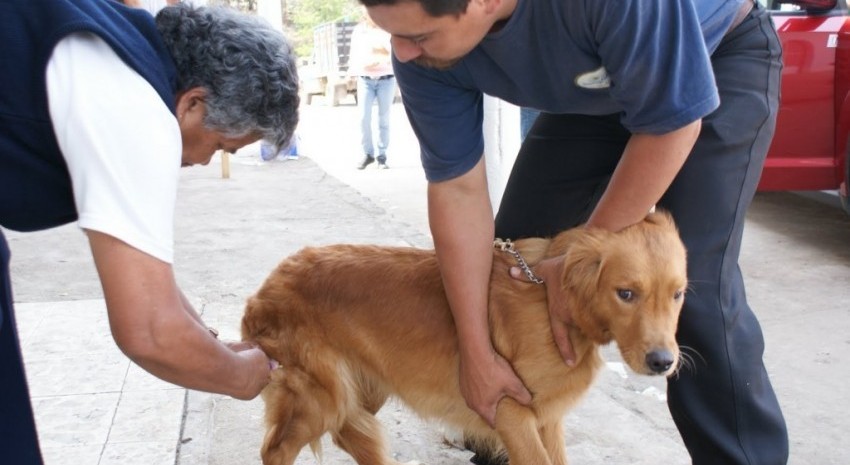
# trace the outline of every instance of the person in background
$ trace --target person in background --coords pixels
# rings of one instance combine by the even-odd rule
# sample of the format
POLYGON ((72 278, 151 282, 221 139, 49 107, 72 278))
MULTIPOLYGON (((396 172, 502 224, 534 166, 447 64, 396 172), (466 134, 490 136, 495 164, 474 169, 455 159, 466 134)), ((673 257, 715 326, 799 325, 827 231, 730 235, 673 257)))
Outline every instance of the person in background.
POLYGON ((274 143, 263 140, 260 144, 260 156, 263 161, 282 160, 298 160, 300 156, 299 146, 300 142, 300 138, 297 132, 292 136, 288 145, 283 147, 275 147, 274 143))
MULTIPOLYGON (((787 428, 763 361, 764 340, 758 320, 748 304, 738 261, 746 214, 755 192, 776 124, 781 68, 781 46, 769 14, 754 0, 361 0, 375 24, 392 34, 394 68, 405 108, 419 142, 428 184, 429 220, 447 294, 460 338, 460 388, 470 407, 493 425, 499 401, 529 403, 531 395, 505 359, 493 349, 488 330, 488 290, 494 238, 548 237, 575 225, 617 231, 642 220, 654 205, 672 212, 688 251, 689 286, 676 336, 691 361, 668 380, 668 407, 695 465, 780 465, 788 460, 787 428), (542 110, 516 158, 494 224, 483 158, 482 97, 485 93, 520 106, 542 110)), ((553 335, 567 365, 574 358, 567 334, 570 316, 564 289, 550 285, 548 293, 553 335)), ((547 282, 558 282, 564 257, 555 257, 538 264, 534 271, 547 282)))
POLYGON ((524 141, 531 128, 539 115, 539 111, 532 108, 522 107, 520 110, 520 131, 521 141, 524 141))
POLYGON ((361 141, 364 157, 357 167, 360 171, 377 160, 379 169, 387 169, 387 151, 390 139, 390 113, 395 94, 396 84, 392 69, 390 35, 376 26, 366 14, 364 20, 357 25, 352 32, 349 68, 349 74, 357 76, 357 99, 360 109, 361 141), (377 117, 378 135, 377 148, 373 141, 373 128, 372 108, 377 101, 378 113, 377 117))
MULTIPOLYGON (((288 143, 298 120, 297 76, 294 51, 282 35, 257 18, 222 8, 197 8, 182 4, 162 9, 157 16, 113 1, 69 0, 5 0, 0 8, 1 63, 8 65, 0 80, 0 227, 24 232, 45 229, 76 221, 88 240, 104 294, 111 331, 119 348, 134 362, 157 377, 187 388, 252 400, 264 388, 275 365, 253 342, 222 342, 208 329, 178 286, 173 269, 173 220, 180 167, 208 163, 216 150, 233 152, 264 137, 281 147, 288 143)), ((10 249, 0 229, 0 456, 4 464, 37 465, 42 463, 16 326, 9 269, 10 249)))

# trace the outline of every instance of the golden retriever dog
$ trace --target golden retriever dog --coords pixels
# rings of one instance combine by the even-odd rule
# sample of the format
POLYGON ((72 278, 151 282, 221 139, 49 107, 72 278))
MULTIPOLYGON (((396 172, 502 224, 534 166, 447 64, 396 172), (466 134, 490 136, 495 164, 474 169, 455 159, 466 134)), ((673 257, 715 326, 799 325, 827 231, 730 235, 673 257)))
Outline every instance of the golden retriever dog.
POLYGON ((304 249, 283 261, 248 301, 242 324, 242 338, 255 341, 281 365, 263 393, 267 428, 261 452, 264 465, 291 465, 306 444, 319 456, 321 436, 326 433, 360 465, 397 465, 388 453, 376 414, 390 396, 395 396, 423 418, 438 420, 465 432, 465 436, 505 451, 512 465, 566 465, 562 418, 589 388, 603 364, 598 347, 615 340, 627 365, 638 374, 669 376, 677 367, 680 353, 674 336, 686 286, 686 252, 670 215, 654 211, 642 222, 615 233, 589 228, 573 228, 550 239, 533 238, 515 241, 515 248, 531 266, 547 257, 566 256, 561 282, 547 283, 565 288, 572 319, 570 334, 577 361, 571 368, 563 362, 552 336, 545 287, 511 278, 508 269, 518 263, 513 256, 494 247, 489 310, 491 336, 495 349, 510 363, 534 398, 528 407, 506 397, 498 405, 494 430, 466 405, 459 389, 458 340, 434 250, 358 245, 337 245, 304 249))

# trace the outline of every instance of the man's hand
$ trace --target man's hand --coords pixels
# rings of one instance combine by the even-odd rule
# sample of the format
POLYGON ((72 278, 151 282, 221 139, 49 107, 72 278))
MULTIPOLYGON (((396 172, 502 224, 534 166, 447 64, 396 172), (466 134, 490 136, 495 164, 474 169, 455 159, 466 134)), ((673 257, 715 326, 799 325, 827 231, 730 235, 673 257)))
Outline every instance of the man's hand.
POLYGON ((491 350, 489 356, 480 357, 476 360, 468 356, 461 356, 460 367, 460 390, 468 406, 482 417, 491 427, 495 427, 496 411, 499 401, 507 395, 523 405, 531 404, 532 396, 517 376, 508 362, 495 351, 491 350))
POLYGON ((514 372, 509 363, 496 353, 490 337, 488 316, 489 312, 489 286, 492 267, 494 227, 492 210, 488 193, 484 158, 483 155, 474 168, 465 174, 447 181, 428 184, 429 220, 446 295, 449 301, 458 336, 460 356, 459 388, 468 406, 482 417, 491 427, 495 425, 497 405, 505 395, 524 405, 531 403, 531 395, 514 372))
MULTIPOLYGON (((564 262, 564 257, 560 256, 543 260, 531 269, 534 274, 543 279, 546 289, 550 320, 553 336, 562 357, 566 365, 573 366, 575 362, 575 354, 569 339, 568 326, 571 321, 571 312, 566 303, 566 298, 561 284, 564 262)), ((510 270, 510 274, 513 278, 528 282, 526 275, 519 267, 513 266, 510 270)))

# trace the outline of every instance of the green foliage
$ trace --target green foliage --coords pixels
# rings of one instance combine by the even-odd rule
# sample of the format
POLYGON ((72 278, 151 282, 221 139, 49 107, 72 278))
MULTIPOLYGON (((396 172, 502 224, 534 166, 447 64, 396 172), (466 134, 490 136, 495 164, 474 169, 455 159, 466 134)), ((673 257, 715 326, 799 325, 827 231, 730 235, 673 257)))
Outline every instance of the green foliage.
POLYGON ((313 41, 313 28, 318 25, 330 21, 345 20, 356 21, 363 17, 362 10, 357 0, 288 0, 285 23, 289 37, 293 41, 297 55, 302 58, 308 59, 312 55, 313 41))
MULTIPOLYGON (((281 4, 281 10, 283 14, 283 26, 287 35, 293 43, 297 54, 300 58, 309 59, 312 53, 313 45, 313 28, 318 25, 327 22, 340 20, 357 21, 363 18, 363 11, 357 0, 280 0, 281 4)), ((257 1, 277 1, 275 0, 208 0, 208 5, 225 5, 249 12, 257 11, 257 1)))
POLYGON ((255 12, 257 9, 257 0, 209 0, 208 3, 210 5, 220 5, 227 6, 238 9, 245 12, 255 12))

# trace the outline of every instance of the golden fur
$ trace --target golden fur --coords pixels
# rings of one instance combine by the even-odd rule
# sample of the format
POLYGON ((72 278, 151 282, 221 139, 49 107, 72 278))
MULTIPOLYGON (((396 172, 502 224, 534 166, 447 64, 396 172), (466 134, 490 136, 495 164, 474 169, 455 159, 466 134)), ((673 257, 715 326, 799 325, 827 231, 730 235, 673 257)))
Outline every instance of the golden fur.
POLYGON ((544 287, 511 279, 507 271, 516 261, 508 254, 494 249, 490 297, 490 327, 494 348, 509 361, 534 397, 530 408, 505 397, 498 406, 495 431, 465 405, 458 383, 458 342, 434 251, 409 248, 347 245, 306 248, 283 261, 248 302, 242 325, 242 338, 255 341, 282 366, 264 392, 267 430, 261 452, 265 465, 291 465, 305 444, 317 451, 319 438, 328 431, 337 445, 348 452, 361 465, 395 465, 384 444, 380 426, 374 415, 390 396, 396 396, 422 417, 440 420, 459 429, 481 443, 504 447, 512 465, 566 465, 561 418, 587 390, 603 363, 597 347, 615 340, 626 363, 637 373, 667 375, 677 368, 679 352, 674 335, 686 285, 686 253, 670 215, 657 211, 642 222, 618 233, 582 228, 569 229, 551 240, 535 238, 516 241, 516 247, 531 265, 546 257, 566 255, 562 286, 569 289, 573 323, 569 334, 577 356, 574 368, 565 366, 553 341, 544 287))

